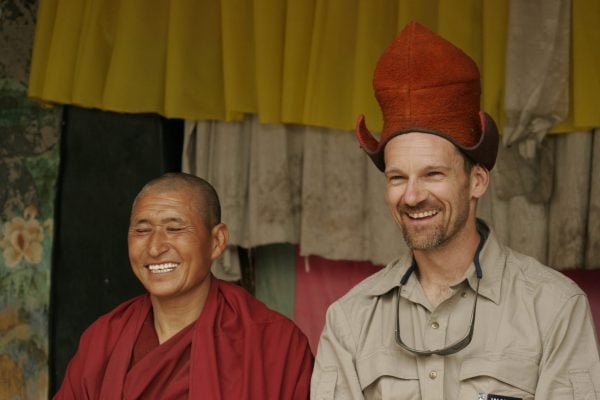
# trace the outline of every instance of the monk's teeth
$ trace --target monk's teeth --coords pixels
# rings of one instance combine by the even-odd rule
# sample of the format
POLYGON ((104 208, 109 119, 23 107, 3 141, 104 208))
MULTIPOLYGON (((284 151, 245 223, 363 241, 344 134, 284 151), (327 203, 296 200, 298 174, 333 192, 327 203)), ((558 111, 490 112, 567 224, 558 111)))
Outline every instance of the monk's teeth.
POLYGON ((151 272, 156 273, 164 273, 173 271, 179 265, 176 263, 165 263, 161 264, 154 264, 148 265, 148 268, 151 272))

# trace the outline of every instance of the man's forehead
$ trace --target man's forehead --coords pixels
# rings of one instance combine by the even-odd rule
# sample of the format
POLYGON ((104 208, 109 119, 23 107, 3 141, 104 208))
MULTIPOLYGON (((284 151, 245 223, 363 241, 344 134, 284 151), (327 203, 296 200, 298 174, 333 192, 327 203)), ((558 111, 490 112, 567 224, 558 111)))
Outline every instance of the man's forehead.
POLYGON ((136 223, 153 221, 157 222, 182 221, 189 219, 189 213, 183 212, 184 211, 176 208, 158 207, 152 205, 148 206, 137 207, 131 212, 130 223, 136 223))
POLYGON ((176 218, 174 217, 184 218, 190 214, 195 213, 194 203, 190 195, 184 191, 151 191, 143 193, 138 197, 133 205, 131 213, 131 218, 143 218, 145 215, 164 218, 176 218))
POLYGON ((189 202, 194 196, 193 191, 184 186, 175 187, 169 186, 168 187, 162 186, 150 186, 152 187, 144 188, 137 196, 134 205, 144 202, 146 203, 153 202, 189 202))

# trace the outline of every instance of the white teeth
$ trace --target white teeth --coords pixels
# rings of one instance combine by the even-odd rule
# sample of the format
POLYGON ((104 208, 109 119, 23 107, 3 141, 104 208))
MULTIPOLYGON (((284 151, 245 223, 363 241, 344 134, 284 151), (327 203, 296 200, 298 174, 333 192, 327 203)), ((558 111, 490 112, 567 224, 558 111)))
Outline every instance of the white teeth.
POLYGON ((178 265, 177 263, 164 263, 162 264, 154 264, 148 265, 149 270, 154 273, 164 273, 173 271, 178 265))
POLYGON ((413 219, 419 219, 429 217, 437 214, 440 211, 434 210, 429 210, 431 211, 427 211, 415 213, 408 213, 409 217, 413 219))

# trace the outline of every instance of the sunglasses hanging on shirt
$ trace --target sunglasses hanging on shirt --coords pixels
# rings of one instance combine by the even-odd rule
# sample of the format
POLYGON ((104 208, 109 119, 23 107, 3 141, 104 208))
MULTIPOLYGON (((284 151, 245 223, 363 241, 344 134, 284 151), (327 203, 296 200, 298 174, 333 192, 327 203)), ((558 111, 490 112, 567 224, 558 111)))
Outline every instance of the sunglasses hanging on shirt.
POLYGON ((482 271, 479 260, 479 255, 485 241, 484 235, 480 235, 480 241, 473 261, 475 265, 477 280, 476 291, 471 316, 469 328, 465 336, 460 340, 450 345, 440 349, 434 350, 418 349, 410 347, 403 342, 400 332, 400 320, 399 316, 400 294, 401 290, 408 280, 411 274, 416 270, 417 266, 414 257, 411 265, 401 279, 400 283, 395 292, 396 305, 395 318, 395 339, 397 344, 403 349, 414 354, 427 356, 430 355, 440 355, 444 356, 453 354, 465 348, 471 341, 473 336, 477 302, 480 282, 482 277, 482 271))

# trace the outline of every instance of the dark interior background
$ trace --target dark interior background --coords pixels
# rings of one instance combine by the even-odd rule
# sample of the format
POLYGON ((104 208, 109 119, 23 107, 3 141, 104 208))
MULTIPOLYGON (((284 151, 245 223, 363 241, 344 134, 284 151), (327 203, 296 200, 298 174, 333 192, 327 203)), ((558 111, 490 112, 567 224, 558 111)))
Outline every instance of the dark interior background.
POLYGON ((57 192, 54 252, 50 313, 50 392, 54 393, 62 381, 67 364, 75 352, 79 338, 84 329, 100 315, 107 312, 126 299, 142 293, 143 289, 129 268, 126 239, 130 207, 136 194, 147 181, 166 172, 180 171, 183 142, 183 121, 166 119, 154 114, 123 114, 66 106, 64 110, 61 138, 61 161, 57 192))

